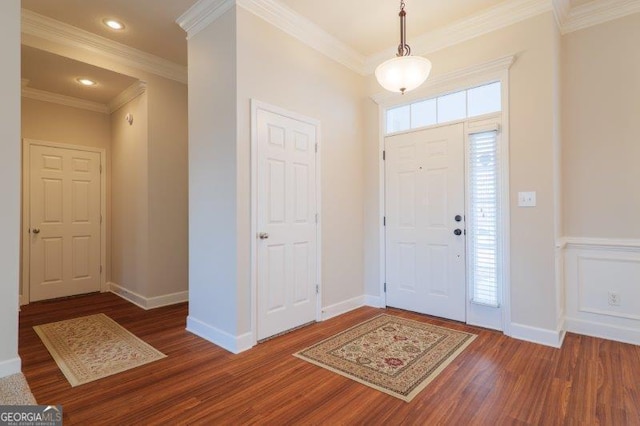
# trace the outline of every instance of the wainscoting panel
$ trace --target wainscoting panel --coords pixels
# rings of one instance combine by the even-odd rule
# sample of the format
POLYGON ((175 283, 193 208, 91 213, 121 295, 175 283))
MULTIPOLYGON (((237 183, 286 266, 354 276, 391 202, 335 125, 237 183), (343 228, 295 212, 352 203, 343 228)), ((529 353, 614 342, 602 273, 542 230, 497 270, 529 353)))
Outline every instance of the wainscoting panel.
POLYGON ((633 240, 604 240, 567 238, 565 257, 566 308, 566 327, 568 331, 636 344, 640 344, 640 242, 633 240))

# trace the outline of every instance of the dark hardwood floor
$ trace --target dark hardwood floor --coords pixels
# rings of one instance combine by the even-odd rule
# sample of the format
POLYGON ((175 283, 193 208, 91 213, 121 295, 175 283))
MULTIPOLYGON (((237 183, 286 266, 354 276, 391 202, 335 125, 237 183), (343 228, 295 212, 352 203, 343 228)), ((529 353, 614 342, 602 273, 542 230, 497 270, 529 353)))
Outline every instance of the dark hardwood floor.
POLYGON ((63 404, 65 424, 108 425, 171 424, 342 424, 491 425, 495 424, 640 425, 640 347, 570 334, 560 350, 511 339, 499 333, 393 309, 362 308, 331 320, 312 325, 266 342, 240 355, 233 355, 185 331, 186 304, 145 311, 111 294, 99 294, 51 302, 34 303, 24 307, 20 315, 20 334, 19 351, 23 361, 23 371, 39 404, 63 404), (293 357, 293 353, 384 311, 392 314, 479 334, 478 338, 422 392, 410 404, 293 357), (36 325, 95 313, 105 313, 126 328, 167 355, 166 359, 72 389, 31 327, 36 325))

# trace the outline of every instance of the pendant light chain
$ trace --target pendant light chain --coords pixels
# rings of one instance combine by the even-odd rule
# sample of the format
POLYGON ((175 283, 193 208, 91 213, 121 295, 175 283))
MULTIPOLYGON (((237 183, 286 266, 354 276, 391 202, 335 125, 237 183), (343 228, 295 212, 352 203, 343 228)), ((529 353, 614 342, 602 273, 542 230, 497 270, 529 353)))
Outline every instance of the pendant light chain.
POLYGON ((398 57, 405 56, 410 56, 411 52, 411 48, 406 42, 406 21, 405 0, 400 0, 400 11, 399 15, 400 19, 400 43, 398 47, 398 51, 397 55, 398 57))
POLYGON ((432 66, 431 62, 426 58, 419 56, 411 56, 411 49, 407 43, 406 32, 406 21, 405 0, 400 0, 400 43, 398 47, 396 57, 388 60, 379 65, 374 72, 377 80, 382 87, 390 91, 404 94, 405 92, 410 91, 418 87, 424 83, 430 74, 432 66))

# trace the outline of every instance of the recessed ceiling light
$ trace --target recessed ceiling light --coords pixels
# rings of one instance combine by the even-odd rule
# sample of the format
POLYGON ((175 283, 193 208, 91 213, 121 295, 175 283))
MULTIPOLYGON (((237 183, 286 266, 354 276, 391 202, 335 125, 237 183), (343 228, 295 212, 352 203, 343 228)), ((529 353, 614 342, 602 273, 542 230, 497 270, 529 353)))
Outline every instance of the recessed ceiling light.
POLYGON ((117 20, 113 19, 105 19, 103 22, 105 25, 114 30, 121 30, 125 27, 123 23, 117 20))
POLYGON ((94 81, 90 79, 86 78, 78 78, 77 81, 79 83, 82 85, 87 86, 95 86, 97 83, 94 81))

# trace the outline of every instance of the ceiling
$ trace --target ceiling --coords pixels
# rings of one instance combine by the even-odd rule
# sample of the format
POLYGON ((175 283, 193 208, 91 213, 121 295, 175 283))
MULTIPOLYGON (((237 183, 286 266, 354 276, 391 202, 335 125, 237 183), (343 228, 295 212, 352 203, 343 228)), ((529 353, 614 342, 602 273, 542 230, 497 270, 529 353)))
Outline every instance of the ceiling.
MULTIPOLYGON (((399 44, 399 19, 398 15, 400 2, 395 0, 354 0, 346 1, 324 0, 279 0, 284 4, 313 22, 335 37, 365 56, 371 55, 399 44)), ((409 44, 417 36, 468 17, 503 2, 503 0, 405 0, 407 16, 407 35, 409 44)))
POLYGON ((22 0, 22 8, 35 12, 112 40, 166 59, 185 66, 187 62, 187 50, 186 33, 174 22, 180 15, 194 4, 198 0, 22 0), (102 21, 108 18, 115 18, 125 23, 125 29, 121 31, 114 31, 105 26, 102 21))
MULTIPOLYGON (((187 65, 187 48, 186 33, 175 23, 176 19, 197 2, 197 0, 21 0, 23 8, 151 54, 183 66, 187 65), (114 31, 102 24, 105 18, 117 18, 127 26, 123 31, 114 31)), ((386 51, 399 43, 399 0, 269 0, 288 8, 316 24, 337 39, 365 57, 386 51)), ((124 76, 95 68, 90 69, 75 61, 63 60, 41 51, 23 48, 23 77, 32 80, 30 86, 67 95, 101 102, 118 91, 127 80, 124 76), (88 90, 69 84, 70 75, 78 76, 91 72, 99 76, 95 78, 104 82, 99 87, 88 90)), ((418 36, 438 29, 473 16, 511 0, 406 0, 408 44, 418 36)), ((592 0, 568 0, 572 7, 585 5, 592 0)))
POLYGON ((103 104, 107 104, 123 91, 137 81, 135 78, 120 74, 81 62, 23 45, 21 57, 22 63, 22 78, 28 80, 27 87, 87 100, 103 104), (88 78, 98 83, 90 87, 79 85, 76 78, 88 78))

